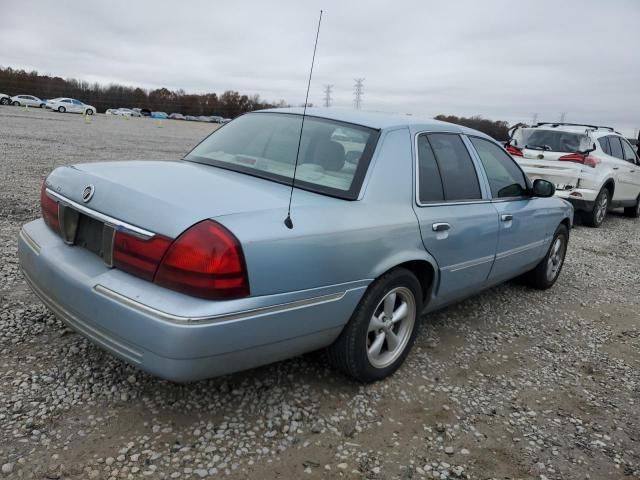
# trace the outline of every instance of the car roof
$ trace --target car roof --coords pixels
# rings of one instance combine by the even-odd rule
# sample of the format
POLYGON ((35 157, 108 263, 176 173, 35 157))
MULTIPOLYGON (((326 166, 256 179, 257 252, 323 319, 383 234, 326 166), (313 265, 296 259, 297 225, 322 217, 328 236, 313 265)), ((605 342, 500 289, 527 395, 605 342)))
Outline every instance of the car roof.
MULTIPOLYGON (((436 129, 459 133, 468 133, 485 137, 486 135, 475 130, 462 126, 429 118, 411 115, 405 115, 336 108, 306 108, 306 115, 355 124, 376 129, 383 129, 407 126, 412 127, 429 129, 431 127, 436 127, 436 129)), ((292 108, 274 108, 255 111, 258 113, 280 113, 303 114, 303 107, 294 107, 292 108)))

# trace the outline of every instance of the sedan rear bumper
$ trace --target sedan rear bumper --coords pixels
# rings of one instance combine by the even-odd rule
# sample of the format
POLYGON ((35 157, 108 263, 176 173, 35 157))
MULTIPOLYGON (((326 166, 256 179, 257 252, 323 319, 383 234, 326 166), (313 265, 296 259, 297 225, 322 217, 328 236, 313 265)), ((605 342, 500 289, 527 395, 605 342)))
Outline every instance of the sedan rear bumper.
POLYGON ((114 269, 107 268, 97 256, 79 247, 68 246, 39 219, 24 226, 19 239, 20 266, 29 285, 53 313, 70 327, 116 356, 157 376, 174 381, 190 381, 233 372, 281 360, 326 346, 333 342, 357 305, 369 282, 365 281, 289 293, 227 301, 209 301, 191 297, 168 290, 114 269))

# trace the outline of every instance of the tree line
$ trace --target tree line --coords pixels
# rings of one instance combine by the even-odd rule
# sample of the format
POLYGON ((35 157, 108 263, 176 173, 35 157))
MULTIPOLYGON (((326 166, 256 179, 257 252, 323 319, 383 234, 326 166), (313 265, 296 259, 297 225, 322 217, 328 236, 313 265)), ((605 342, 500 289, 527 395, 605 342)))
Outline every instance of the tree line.
MULTIPOLYGON (((275 104, 261 100, 259 94, 247 95, 231 90, 221 93, 190 94, 181 89, 173 90, 162 88, 148 90, 137 87, 116 84, 102 85, 72 78, 64 79, 60 77, 40 74, 36 71, 28 71, 0 66, 0 92, 10 95, 29 94, 44 99, 63 97, 75 98, 96 107, 97 111, 102 113, 110 108, 126 107, 131 108, 135 107, 170 113, 176 112, 186 115, 217 115, 232 118, 249 111, 277 106, 288 106, 284 100, 275 104)), ((469 127, 481 131, 498 140, 507 140, 508 123, 504 121, 493 121, 477 116, 467 118, 450 115, 437 115, 436 119, 469 127)))
MULTIPOLYGON (((29 94, 44 99, 63 97, 75 98, 87 104, 95 106, 98 112, 103 112, 110 108, 126 107, 131 108, 135 107, 170 113, 176 112, 186 115, 216 115, 232 118, 242 113, 263 108, 269 108, 276 105, 262 100, 259 95, 248 95, 230 90, 223 93, 190 94, 181 89, 175 91, 163 87, 151 90, 115 84, 102 85, 72 78, 66 79, 60 77, 40 74, 36 71, 29 72, 9 67, 4 68, 0 66, 0 92, 10 95, 29 94)), ((286 102, 282 101, 277 106, 282 106, 286 102)))
POLYGON ((459 117, 452 115, 446 115, 440 114, 435 117, 435 119, 468 127, 482 132, 499 141, 506 141, 509 137, 508 132, 509 124, 505 121, 500 120, 496 121, 485 119, 480 116, 466 117, 459 117))

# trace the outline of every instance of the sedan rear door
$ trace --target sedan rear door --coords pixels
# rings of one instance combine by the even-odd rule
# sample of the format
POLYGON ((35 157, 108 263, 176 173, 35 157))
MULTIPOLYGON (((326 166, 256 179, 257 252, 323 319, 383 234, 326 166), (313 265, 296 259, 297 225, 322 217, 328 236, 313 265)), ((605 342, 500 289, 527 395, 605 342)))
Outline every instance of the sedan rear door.
POLYGON ((436 291, 435 305, 440 305, 468 295, 483 288, 486 282, 493 263, 498 237, 498 215, 487 196, 488 194, 478 176, 479 167, 471 156, 462 136, 452 133, 425 133, 418 134, 416 141, 417 159, 415 212, 419 221, 423 243, 426 249, 437 261, 440 273, 440 281, 436 291))

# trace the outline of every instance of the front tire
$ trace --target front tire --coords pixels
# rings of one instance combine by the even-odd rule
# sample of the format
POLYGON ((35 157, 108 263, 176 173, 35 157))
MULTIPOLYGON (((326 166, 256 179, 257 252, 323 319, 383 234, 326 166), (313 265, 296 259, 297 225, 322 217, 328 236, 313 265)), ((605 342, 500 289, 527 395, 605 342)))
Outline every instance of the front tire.
POLYGON ((419 282, 414 274, 403 268, 397 268, 385 274, 375 281, 366 292, 352 316, 336 341, 328 349, 328 356, 331 363, 348 375, 361 382, 366 383, 378 381, 392 374, 401 366, 411 349, 417 335, 419 315, 422 310, 422 290, 419 282))
POLYGON ((8 105, 10 103, 10 99, 6 97, 2 97, 4 98, 0 99, 0 104, 3 105, 8 105))
POLYGON ((610 193, 608 189, 603 187, 596 198, 593 209, 589 212, 584 212, 583 219, 584 224, 590 227, 597 228, 601 226, 607 214, 610 203, 610 193))
POLYGON ((557 280, 564 264, 569 237, 568 229, 563 223, 557 228, 547 254, 545 256, 534 269, 529 272, 526 276, 527 283, 532 287, 537 289, 544 290, 553 286, 557 280))
POLYGON ((94 113, 92 109, 87 109, 85 113, 87 114, 85 115, 93 115, 94 113))
POLYGON ((640 216, 640 194, 636 200, 636 202, 635 206, 629 207, 625 207, 624 210, 624 215, 631 218, 639 218, 640 216))
POLYGON ((21 105, 19 101, 15 101, 11 104, 14 106, 19 107, 21 105))
POLYGON ((57 108, 59 109, 57 109, 59 113, 64 113, 66 112, 66 108, 61 106, 59 107, 57 108))

